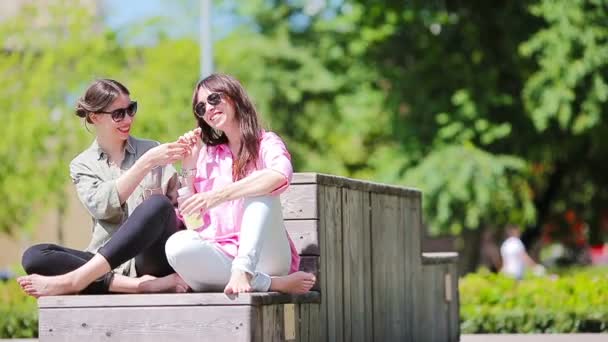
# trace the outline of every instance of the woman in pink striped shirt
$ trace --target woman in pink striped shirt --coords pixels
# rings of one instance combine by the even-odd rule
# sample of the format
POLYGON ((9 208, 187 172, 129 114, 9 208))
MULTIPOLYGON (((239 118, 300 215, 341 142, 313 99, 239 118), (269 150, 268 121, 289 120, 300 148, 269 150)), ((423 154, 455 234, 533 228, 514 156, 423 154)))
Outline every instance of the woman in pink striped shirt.
POLYGON ((185 216, 201 215, 201 226, 173 234, 165 245, 169 263, 194 291, 207 291, 222 290, 226 293, 277 291, 288 293, 305 293, 314 285, 315 277, 311 273, 298 272, 299 257, 284 227, 279 196, 288 186, 293 172, 289 154, 282 140, 275 134, 261 129, 256 109, 241 84, 233 77, 220 74, 214 74, 200 81, 195 88, 192 105, 198 128, 183 135, 179 140, 191 144, 193 153, 182 161, 182 173, 186 184, 192 184, 195 194, 180 203, 180 213, 185 216))

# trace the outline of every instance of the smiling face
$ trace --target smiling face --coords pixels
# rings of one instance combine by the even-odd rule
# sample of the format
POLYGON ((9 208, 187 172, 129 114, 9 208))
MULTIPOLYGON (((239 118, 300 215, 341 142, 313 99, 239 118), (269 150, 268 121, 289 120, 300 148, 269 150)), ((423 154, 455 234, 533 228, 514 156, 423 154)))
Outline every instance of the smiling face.
MULTIPOLYGON (((124 119, 119 122, 115 122, 110 114, 96 113, 91 113, 91 119, 95 125, 97 130, 97 134, 109 137, 123 141, 127 140, 130 134, 134 118, 129 115, 125 115, 124 119)), ((110 113, 116 110, 126 108, 132 103, 129 95, 124 94, 120 94, 113 103, 102 111, 110 113)))
POLYGON ((205 112, 202 119, 210 126, 215 129, 226 132, 227 131, 239 126, 235 117, 235 110, 231 100, 225 94, 221 94, 221 101, 215 105, 208 103, 208 98, 213 92, 202 86, 198 91, 197 96, 198 103, 205 103, 205 112))

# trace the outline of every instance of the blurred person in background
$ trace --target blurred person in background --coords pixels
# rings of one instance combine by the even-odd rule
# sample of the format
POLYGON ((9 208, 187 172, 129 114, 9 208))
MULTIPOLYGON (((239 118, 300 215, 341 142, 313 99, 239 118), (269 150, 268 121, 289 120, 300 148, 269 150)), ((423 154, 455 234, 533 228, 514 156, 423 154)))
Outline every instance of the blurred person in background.
POLYGON ((87 249, 82 251, 52 244, 41 244, 30 247, 23 253, 22 264, 28 276, 18 278, 18 282, 25 292, 35 297, 79 293, 96 294, 112 292, 130 293, 139 292, 186 292, 188 287, 168 264, 164 249, 166 240, 180 228, 175 211, 177 184, 176 172, 171 164, 190 153, 188 144, 177 142, 162 144, 155 141, 135 138, 130 135, 138 104, 130 99, 130 93, 125 86, 115 80, 101 79, 91 84, 77 103, 76 115, 95 127, 96 136, 92 145, 70 162, 70 174, 80 200, 92 217, 92 237, 87 249))
POLYGON ((527 253, 524 245, 520 238, 521 234, 519 226, 510 224, 506 228, 507 239, 501 244, 500 252, 502 259, 502 267, 501 272, 516 279, 521 280, 527 268, 532 270, 539 275, 544 274, 544 267, 541 265, 536 263, 527 253))

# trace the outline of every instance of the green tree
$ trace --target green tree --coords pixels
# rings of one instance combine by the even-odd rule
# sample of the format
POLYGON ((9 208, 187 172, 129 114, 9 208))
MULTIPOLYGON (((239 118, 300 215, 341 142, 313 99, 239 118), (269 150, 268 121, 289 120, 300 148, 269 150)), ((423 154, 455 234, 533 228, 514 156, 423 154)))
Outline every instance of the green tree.
MULTIPOLYGON (((605 24, 608 20, 607 1, 599 0, 552 1, 540 0, 531 7, 531 13, 543 20, 544 26, 532 35, 520 48, 521 54, 536 62, 536 68, 526 81, 523 94, 528 116, 534 124, 542 143, 535 158, 544 168, 540 185, 545 191, 537 200, 541 222, 560 212, 570 209, 578 211, 590 225, 590 237, 592 243, 602 242, 604 238, 601 234, 601 214, 605 212, 608 201, 608 166, 606 159, 608 144, 603 136, 608 129, 607 115, 608 87, 608 31, 605 24)), ((539 226, 533 231, 538 234, 539 226)))
POLYGON ((18 14, 0 23, 0 41, 4 42, 3 51, 0 55, 0 88, 3 92, 0 98, 0 106, 4 119, 0 136, 0 191, 5 202, 0 211, 0 231, 8 232, 31 227, 45 209, 59 206, 60 211, 65 209, 64 189, 68 178, 68 163, 82 147, 87 135, 80 122, 73 114, 74 101, 83 87, 95 77, 111 75, 120 69, 124 56, 113 35, 100 29, 93 14, 87 9, 66 1, 51 1, 45 6, 31 6, 23 8, 18 14))
MULTIPOLYGON (((534 241, 542 225, 556 213, 573 207, 583 212, 585 219, 595 227, 599 227, 597 216, 605 209, 606 197, 606 144, 600 133, 605 131, 606 59, 605 1, 528 1, 491 3, 482 1, 386 1, 380 2, 354 1, 328 2, 316 7, 317 2, 299 1, 283 2, 253 1, 246 10, 254 19, 254 29, 265 37, 286 42, 282 45, 311 56, 332 77, 334 87, 306 92, 300 97, 281 96, 282 87, 273 98, 273 109, 280 111, 293 107, 282 118, 291 118, 295 112, 300 120, 291 120, 284 132, 300 146, 296 165, 300 167, 421 187, 429 201, 425 215, 433 232, 456 232, 463 228, 477 229, 484 222, 496 226, 511 222, 529 225, 528 242, 534 241), (342 115, 350 104, 359 104, 359 116, 342 115), (500 198, 504 190, 510 200, 487 201, 487 196, 500 198), (349 135, 364 143, 360 145, 348 141, 349 135), (476 172, 463 170, 477 170, 489 176, 478 178, 476 172), (339 146, 344 142, 351 148, 347 152, 339 146), (446 170, 459 170, 458 178, 446 170)), ((283 76, 277 69, 288 69, 287 79, 318 78, 299 73, 300 63, 270 63, 274 73, 283 76)), ((299 87, 294 81, 289 87, 299 87)))

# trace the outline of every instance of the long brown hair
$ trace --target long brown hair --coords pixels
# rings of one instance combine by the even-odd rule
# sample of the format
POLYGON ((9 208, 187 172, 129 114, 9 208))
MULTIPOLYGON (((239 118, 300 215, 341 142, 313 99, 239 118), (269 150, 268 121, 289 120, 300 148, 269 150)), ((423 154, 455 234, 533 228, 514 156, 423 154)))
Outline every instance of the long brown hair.
POLYGON ((124 85, 117 81, 110 79, 99 79, 90 84, 86 90, 84 95, 78 99, 76 106, 76 115, 87 120, 85 121, 91 124, 90 114, 97 112, 102 111, 112 104, 120 95, 130 95, 129 90, 124 85))
POLYGON ((222 94, 226 100, 234 106, 236 119, 239 124, 241 145, 233 162, 232 176, 234 181, 241 179, 245 177, 249 168, 253 166, 258 157, 259 151, 261 132, 258 114, 253 104, 242 85, 238 80, 231 76, 223 74, 212 74, 197 83, 194 92, 192 102, 192 109, 195 117, 201 130, 201 136, 203 143, 210 146, 214 146, 228 143, 228 139, 224 132, 218 131, 209 126, 204 120, 196 115, 194 111, 196 104, 199 102, 198 95, 200 88, 204 88, 212 92, 218 92, 222 94))

